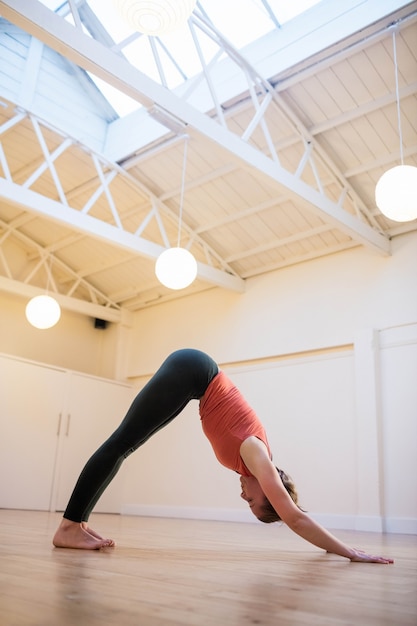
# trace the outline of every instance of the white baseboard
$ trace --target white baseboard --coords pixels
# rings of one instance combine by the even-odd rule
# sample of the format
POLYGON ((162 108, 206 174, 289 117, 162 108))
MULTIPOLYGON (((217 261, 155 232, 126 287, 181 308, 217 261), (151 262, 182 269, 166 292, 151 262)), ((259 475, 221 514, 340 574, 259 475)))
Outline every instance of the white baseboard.
POLYGON ((142 516, 149 517, 160 517, 217 521, 240 522, 248 523, 246 522, 259 523, 250 511, 234 509, 220 509, 197 507, 177 507, 150 505, 126 504, 121 506, 121 514, 142 516))
POLYGON ((385 524, 387 533, 400 534, 404 534, 417 535, 417 519, 409 518, 387 518, 385 524))
MULTIPOLYGON (((132 504, 124 504, 121 509, 121 514, 137 516, 188 519, 248 523, 259 523, 249 511, 234 509, 219 509, 199 507, 179 507, 132 504)), ((384 521, 381 517, 371 516, 318 514, 311 514, 311 517, 326 528, 338 530, 352 530, 368 532, 384 532, 400 534, 417 534, 417 519, 390 518, 384 521)))

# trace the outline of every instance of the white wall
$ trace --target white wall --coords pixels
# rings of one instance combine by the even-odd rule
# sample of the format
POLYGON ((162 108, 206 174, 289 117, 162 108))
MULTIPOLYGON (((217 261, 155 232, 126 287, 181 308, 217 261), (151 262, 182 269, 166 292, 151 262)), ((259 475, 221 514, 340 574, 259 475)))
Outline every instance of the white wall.
POLYGON ((106 378, 123 378, 118 375, 118 358, 120 327, 116 324, 108 324, 107 329, 94 329, 94 318, 62 310, 61 318, 56 326, 47 330, 36 329, 29 324, 25 317, 25 310, 27 299, 0 291, 0 352, 24 358, 90 374, 106 378))
MULTIPOLYGON (((360 248, 248 280, 246 294, 240 295, 215 289, 135 313, 132 329, 111 325, 104 331, 94 329, 93 320, 65 311, 56 328, 41 332, 30 327, 24 316, 25 300, 0 292, 0 352, 112 379, 125 367, 136 387, 140 388, 171 350, 187 346, 208 351, 233 378, 266 423, 276 463, 291 473, 298 484, 302 505, 328 526, 417 533, 417 473, 415 449, 417 416, 417 233, 394 239, 392 256, 385 258, 360 248)), ((127 512, 243 520, 252 518, 240 496, 237 477, 217 463, 199 423, 197 401, 192 403, 169 427, 159 433, 125 462, 123 508, 127 512)))
POLYGON ((199 296, 184 298, 168 304, 153 307, 137 313, 129 360, 129 369, 132 376, 154 371, 166 355, 176 348, 188 346, 205 350, 221 363, 271 355, 289 354, 327 346, 342 345, 352 342, 358 330, 372 328, 377 329, 412 323, 417 320, 417 233, 392 240, 393 254, 387 258, 360 248, 306 263, 248 280, 246 291, 243 295, 213 289, 199 296))
MULTIPOLYGON (((249 280, 245 295, 229 294, 216 289, 136 313, 131 345, 128 371, 139 388, 172 350, 182 347, 195 347, 209 352, 236 381, 267 426, 276 462, 292 473, 299 487, 302 504, 316 517, 332 527, 358 528, 367 530, 394 529, 399 532, 417 532, 417 502, 409 495, 417 492, 417 474, 410 440, 415 442, 417 396, 411 379, 397 375, 400 382, 392 383, 389 372, 397 366, 417 375, 417 235, 413 234, 393 240, 393 256, 385 258, 361 248, 249 280), (404 354, 400 365, 378 347, 379 337, 390 329, 403 329, 404 354), (390 432, 396 429, 397 415, 401 413, 401 425, 394 444, 390 432)), ((126 512, 248 519, 244 503, 240 501, 236 476, 218 465, 200 429, 197 403, 129 459, 125 487, 126 512)))

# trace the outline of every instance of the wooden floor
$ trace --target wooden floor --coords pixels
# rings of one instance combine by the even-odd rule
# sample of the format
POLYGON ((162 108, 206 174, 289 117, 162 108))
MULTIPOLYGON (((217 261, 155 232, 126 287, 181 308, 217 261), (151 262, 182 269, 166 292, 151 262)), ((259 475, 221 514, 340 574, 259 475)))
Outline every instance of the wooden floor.
POLYGON ((116 539, 118 547, 95 552, 52 548, 51 538, 61 515, 41 512, 0 510, 0 626, 7 626, 170 626, 174 625, 211 626, 235 625, 326 626, 417 626, 417 537, 338 531, 336 535, 355 546, 395 558, 395 565, 354 564, 335 555, 328 555, 304 542, 283 526, 145 518, 96 514, 92 519, 92 526, 104 534, 116 539))

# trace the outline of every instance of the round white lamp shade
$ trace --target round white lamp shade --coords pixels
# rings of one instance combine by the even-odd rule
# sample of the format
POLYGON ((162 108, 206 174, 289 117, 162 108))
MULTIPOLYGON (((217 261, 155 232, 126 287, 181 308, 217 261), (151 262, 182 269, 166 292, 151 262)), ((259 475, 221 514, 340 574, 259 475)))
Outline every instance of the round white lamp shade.
POLYGON ((402 222, 411 221, 417 218, 417 167, 406 165, 399 165, 388 170, 382 175, 377 184, 375 190, 375 197, 376 203, 381 212, 388 218, 394 221, 402 222))
POLYGON ((184 25, 191 14, 196 4, 196 0, 114 0, 117 9, 126 22, 136 30, 147 35, 156 36, 170 32, 184 25))
POLYGON ((186 249, 179 247, 173 247, 162 252, 156 261, 155 272, 158 279, 164 286, 174 290, 179 290, 188 287, 195 279, 197 275, 197 263, 193 255, 186 249))
POLYGON ((45 295, 41 295, 33 298, 29 301, 26 307, 26 317, 30 324, 36 328, 41 329, 47 329, 52 327, 59 321, 61 314, 61 310, 57 301, 52 297, 45 295))

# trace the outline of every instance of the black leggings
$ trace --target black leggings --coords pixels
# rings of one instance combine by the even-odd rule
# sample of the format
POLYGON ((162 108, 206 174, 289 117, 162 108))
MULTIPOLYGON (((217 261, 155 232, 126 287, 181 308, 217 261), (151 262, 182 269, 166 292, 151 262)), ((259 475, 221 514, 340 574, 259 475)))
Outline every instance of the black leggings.
POLYGON ((218 365, 205 353, 190 348, 173 352, 136 397, 119 427, 92 456, 82 471, 64 513, 65 518, 76 522, 87 521, 91 512, 104 491, 116 474, 125 458, 149 439, 152 435, 165 426, 177 416, 192 399, 198 399, 203 396, 210 382, 218 372, 218 365))

